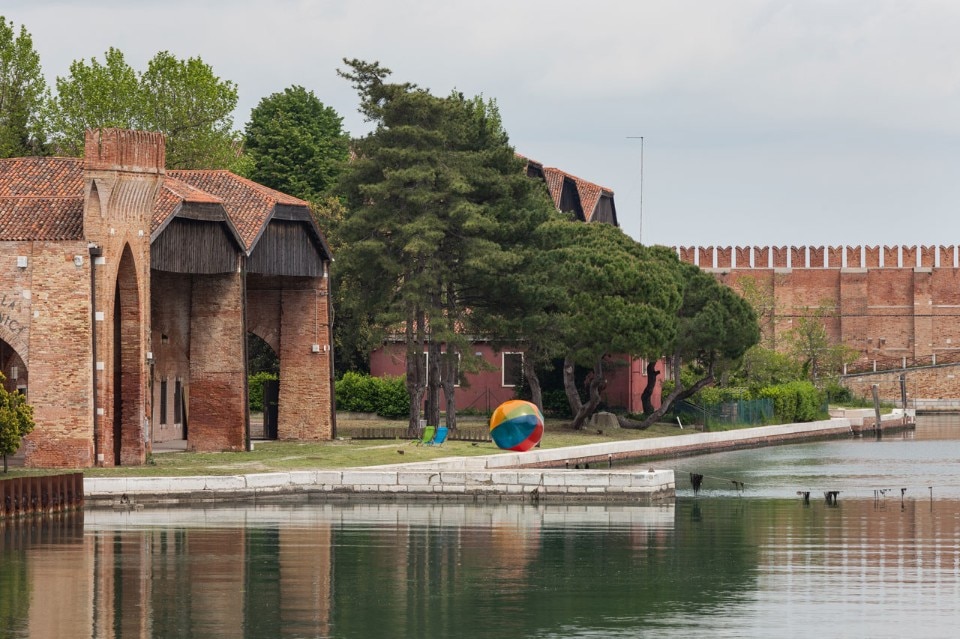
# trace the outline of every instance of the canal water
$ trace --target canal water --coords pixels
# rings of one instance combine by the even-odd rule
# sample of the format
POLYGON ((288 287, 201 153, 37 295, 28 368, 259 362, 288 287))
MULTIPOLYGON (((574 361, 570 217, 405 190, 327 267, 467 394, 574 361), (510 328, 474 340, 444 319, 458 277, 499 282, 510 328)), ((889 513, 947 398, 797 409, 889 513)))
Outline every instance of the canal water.
POLYGON ((0 526, 0 637, 71 638, 168 637, 172 638, 377 637, 554 638, 575 637, 952 637, 960 624, 960 417, 922 419, 916 432, 904 436, 821 442, 733 452, 657 463, 676 467, 679 493, 675 504, 659 507, 579 505, 484 505, 404 503, 266 505, 244 508, 101 511, 0 526), (705 476, 698 494, 690 488, 690 472, 705 476), (836 503, 826 503, 824 491, 838 491, 836 503), (811 492, 808 504, 799 493, 811 492))

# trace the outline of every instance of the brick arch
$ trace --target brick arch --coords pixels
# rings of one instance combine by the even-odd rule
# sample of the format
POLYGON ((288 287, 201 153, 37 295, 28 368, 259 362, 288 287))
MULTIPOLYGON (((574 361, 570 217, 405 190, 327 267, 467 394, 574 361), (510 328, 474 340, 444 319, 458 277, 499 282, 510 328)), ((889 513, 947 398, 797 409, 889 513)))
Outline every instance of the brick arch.
POLYGON ((7 391, 12 391, 20 387, 24 387, 28 385, 28 371, 25 358, 17 349, 14 345, 3 339, 0 339, 0 370, 6 379, 4 385, 7 391))
POLYGON ((282 296, 280 290, 260 290, 250 289, 248 292, 246 318, 246 331, 255 335, 264 341, 279 355, 280 351, 280 327, 282 296))

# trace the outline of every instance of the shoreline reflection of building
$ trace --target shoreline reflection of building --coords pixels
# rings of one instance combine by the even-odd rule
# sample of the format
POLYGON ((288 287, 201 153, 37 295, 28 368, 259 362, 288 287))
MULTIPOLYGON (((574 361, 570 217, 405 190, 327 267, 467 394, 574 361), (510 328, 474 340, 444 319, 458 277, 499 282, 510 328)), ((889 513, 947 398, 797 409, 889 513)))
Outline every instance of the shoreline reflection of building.
POLYGON ((171 509, 125 512, 95 510, 52 519, 14 522, 2 527, 4 550, 21 549, 25 559, 25 635, 32 637, 74 637, 85 628, 94 639, 163 637, 330 636, 335 620, 356 625, 357 609, 336 611, 337 600, 361 596, 369 586, 400 605, 392 609, 419 616, 421 628, 433 628, 435 611, 418 608, 429 594, 453 589, 467 569, 520 581, 539 555, 543 531, 561 532, 568 527, 610 526, 627 530, 665 529, 673 526, 673 507, 536 506, 517 504, 478 506, 459 504, 388 504, 363 503, 350 505, 270 506, 230 509, 171 509), (336 584, 338 552, 345 574, 352 574, 347 562, 363 555, 375 555, 380 583, 336 584), (378 543, 368 546, 347 548, 366 529, 378 543))

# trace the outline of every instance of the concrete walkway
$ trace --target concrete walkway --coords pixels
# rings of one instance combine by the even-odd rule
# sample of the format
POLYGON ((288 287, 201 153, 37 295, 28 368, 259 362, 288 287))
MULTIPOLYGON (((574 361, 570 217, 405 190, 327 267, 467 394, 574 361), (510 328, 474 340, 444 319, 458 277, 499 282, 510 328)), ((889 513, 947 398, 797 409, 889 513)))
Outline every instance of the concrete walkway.
MULTIPOLYGON (((851 436, 863 418, 862 414, 816 422, 761 427, 636 440, 619 441, 553 449, 536 449, 522 453, 510 452, 484 456, 444 458, 428 462, 336 470, 313 470, 226 476, 95 478, 84 478, 85 499, 88 505, 127 508, 145 505, 225 502, 286 496, 323 499, 351 498, 436 499, 540 501, 599 500, 650 504, 672 499, 675 494, 674 471, 651 468, 639 471, 612 469, 612 463, 632 459, 658 459, 821 438, 851 436)), ((884 417, 884 425, 902 425, 907 421, 902 412, 884 417)))

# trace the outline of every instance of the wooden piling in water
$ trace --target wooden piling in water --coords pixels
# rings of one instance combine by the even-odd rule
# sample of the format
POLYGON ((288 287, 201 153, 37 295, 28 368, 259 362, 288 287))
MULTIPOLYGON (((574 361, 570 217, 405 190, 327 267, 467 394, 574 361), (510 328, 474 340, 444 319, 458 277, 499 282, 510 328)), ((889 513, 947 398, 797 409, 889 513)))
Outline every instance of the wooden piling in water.
POLYGON ((0 520, 33 515, 65 512, 82 508, 83 504, 83 473, 69 473, 56 475, 19 477, 0 479, 0 520))

